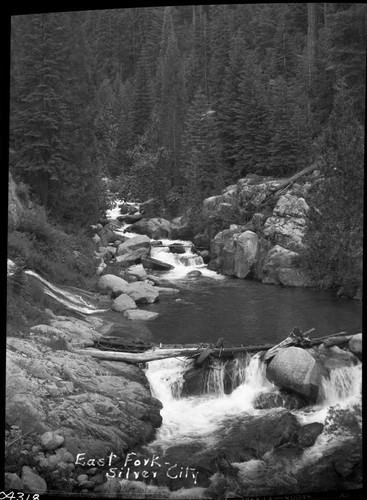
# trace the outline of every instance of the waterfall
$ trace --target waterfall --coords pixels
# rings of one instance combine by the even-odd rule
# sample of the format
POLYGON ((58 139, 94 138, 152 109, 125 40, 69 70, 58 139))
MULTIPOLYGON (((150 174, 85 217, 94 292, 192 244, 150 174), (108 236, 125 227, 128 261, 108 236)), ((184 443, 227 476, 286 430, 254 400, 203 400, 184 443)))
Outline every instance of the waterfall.
POLYGON ((331 371, 329 377, 323 379, 320 402, 324 406, 328 406, 338 404, 348 404, 349 401, 357 397, 361 394, 362 386, 362 364, 360 363, 354 366, 347 366, 334 369, 331 371))
POLYGON ((237 380, 242 380, 241 384, 230 394, 224 394, 223 383, 225 372, 225 364, 220 361, 214 363, 217 369, 208 370, 205 393, 199 396, 181 397, 184 378, 184 374, 192 365, 192 361, 188 362, 183 358, 175 358, 149 362, 147 366, 146 373, 153 395, 163 403, 161 414, 164 422, 157 432, 157 439, 151 444, 152 448, 158 447, 163 450, 175 445, 194 442, 210 442, 223 419, 253 410, 252 402, 258 393, 270 390, 274 387, 265 379, 265 364, 261 361, 260 355, 256 354, 249 359, 245 358, 238 358, 235 363, 238 369, 237 380))
POLYGON ((87 300, 82 296, 83 290, 78 293, 68 291, 66 287, 57 286, 51 283, 32 270, 25 270, 26 274, 38 280, 42 285, 44 293, 48 295, 71 310, 72 310, 86 314, 90 314, 103 312, 107 309, 99 309, 91 300, 87 300))
POLYGON ((171 265, 175 268, 164 273, 165 279, 172 280, 185 278, 191 271, 198 270, 205 277, 213 278, 218 280, 226 278, 222 275, 220 275, 215 272, 208 269, 201 256, 192 251, 192 242, 189 241, 161 239, 161 245, 152 246, 151 253, 151 257, 171 265), (168 247, 174 243, 182 245, 185 249, 185 253, 177 254, 179 253, 172 253, 168 247))

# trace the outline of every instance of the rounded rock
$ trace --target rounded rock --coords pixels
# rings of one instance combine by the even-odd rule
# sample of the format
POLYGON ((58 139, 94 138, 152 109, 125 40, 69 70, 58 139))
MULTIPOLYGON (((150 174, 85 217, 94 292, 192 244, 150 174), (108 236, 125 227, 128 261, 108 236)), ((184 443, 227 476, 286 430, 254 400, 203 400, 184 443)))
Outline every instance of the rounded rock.
POLYGON ((23 483, 24 491, 31 493, 44 494, 47 490, 47 485, 46 481, 28 466, 22 466, 22 476, 21 478, 23 483))
POLYGON ((359 334, 353 335, 353 336, 349 341, 348 348, 349 346, 349 350, 355 354, 362 354, 362 333, 357 333, 359 334))
POLYGON ((54 432, 50 431, 43 433, 40 440, 40 441, 43 448, 47 450, 52 451, 59 447, 64 443, 64 439, 63 436, 59 435, 54 432))
POLYGON ((88 481, 88 479, 89 479, 87 474, 80 474, 77 478, 78 483, 80 483, 80 484, 86 481, 88 481))

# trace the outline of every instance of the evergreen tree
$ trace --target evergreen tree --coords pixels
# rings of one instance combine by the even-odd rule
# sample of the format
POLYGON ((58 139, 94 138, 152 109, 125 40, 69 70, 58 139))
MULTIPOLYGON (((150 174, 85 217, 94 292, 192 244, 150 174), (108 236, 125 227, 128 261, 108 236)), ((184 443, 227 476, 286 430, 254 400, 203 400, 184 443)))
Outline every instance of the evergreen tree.
POLYGON ((16 173, 24 180, 32 185, 34 192, 40 199, 43 204, 47 204, 49 200, 50 180, 58 181, 58 172, 66 159, 68 146, 64 140, 65 136, 65 128, 69 120, 65 103, 65 94, 63 86, 63 71, 66 62, 65 41, 62 30, 64 17, 43 14, 28 17, 22 21, 23 49, 18 63, 23 69, 23 75, 17 89, 17 96, 12 100, 11 119, 11 144, 16 152, 13 166, 16 173))
POLYGON ((172 189, 178 182, 179 162, 181 139, 185 109, 185 91, 183 78, 180 63, 180 54, 178 49, 177 40, 173 23, 171 8, 166 6, 164 13, 164 17, 162 33, 161 49, 157 75, 158 91, 157 116, 158 120, 157 125, 159 132, 159 146, 164 147, 169 153, 169 158, 166 165, 167 170, 167 174, 170 179, 172 189))
POLYGON ((363 225, 363 190, 364 168, 364 131, 354 113, 354 102, 338 91, 333 111, 330 116, 327 126, 317 142, 317 157, 323 173, 323 179, 310 194, 309 204, 312 208, 310 216, 310 222, 307 228, 306 240, 308 247, 307 258, 310 271, 316 279, 328 286, 332 285, 336 286, 360 283, 362 271, 363 225))
POLYGON ((203 90, 199 88, 188 111, 187 117, 185 123, 185 131, 183 137, 182 159, 181 166, 182 175, 184 182, 184 196, 183 205, 188 206, 197 205, 206 197, 218 192, 224 185, 217 126, 215 116, 215 111, 212 110, 203 90))
POLYGON ((268 146, 271 137, 270 126, 268 117, 269 113, 265 97, 267 91, 264 76, 259 66, 256 62, 256 57, 254 51, 248 51, 246 54, 246 61, 241 72, 241 77, 239 85, 239 92, 238 99, 234 106, 235 118, 234 122, 235 126, 235 138, 234 143, 236 146, 234 157, 236 164, 236 168, 242 176, 252 172, 261 173, 266 173, 268 166, 268 161, 269 151, 268 146))

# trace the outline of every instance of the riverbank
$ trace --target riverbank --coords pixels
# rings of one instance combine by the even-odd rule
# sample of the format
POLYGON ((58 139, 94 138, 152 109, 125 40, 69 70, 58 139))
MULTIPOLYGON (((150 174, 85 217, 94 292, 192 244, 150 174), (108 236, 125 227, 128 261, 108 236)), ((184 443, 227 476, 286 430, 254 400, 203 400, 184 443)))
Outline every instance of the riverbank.
POLYGON ((7 488, 43 493, 55 490, 63 492, 103 492, 104 474, 92 468, 93 462, 89 462, 89 467, 78 465, 78 454, 90 458, 103 458, 112 454, 121 459, 130 450, 151 440, 162 421, 160 414, 162 404, 151 396, 149 385, 143 370, 135 365, 94 360, 89 356, 75 355, 74 349, 91 345, 107 331, 109 326, 96 317, 87 317, 80 319, 70 316, 56 316, 48 310, 48 322, 32 327, 30 338, 7 337, 6 420, 9 427, 6 443, 6 474, 7 488), (30 481, 28 467, 33 468, 30 481), (48 435, 52 436, 53 444, 49 444, 48 435), (83 473, 89 477, 79 478, 83 473))

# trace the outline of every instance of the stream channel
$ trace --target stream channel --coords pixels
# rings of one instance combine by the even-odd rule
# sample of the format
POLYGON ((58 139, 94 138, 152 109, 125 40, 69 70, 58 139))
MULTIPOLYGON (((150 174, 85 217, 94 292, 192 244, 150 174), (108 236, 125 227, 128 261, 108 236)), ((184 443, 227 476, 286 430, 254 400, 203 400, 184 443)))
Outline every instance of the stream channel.
MULTIPOLYGON (((313 445, 297 453, 277 457, 271 445, 262 453, 245 459, 233 451, 218 457, 217 451, 226 445, 227 452, 234 449, 229 443, 236 445, 236 429, 243 434, 238 435, 237 445, 243 441, 248 425, 254 439, 265 432, 267 422, 274 426, 287 410, 283 408, 255 409, 252 403, 261 392, 279 392, 266 378, 266 366, 258 354, 237 357, 235 361, 234 377, 236 381, 230 393, 224 391, 225 364, 220 363, 210 371, 200 395, 182 396, 183 376, 193 362, 181 357, 147 363, 145 370, 153 395, 162 402, 163 425, 157 430, 156 439, 144 448, 133 452, 111 472, 111 477, 117 477, 125 489, 122 498, 233 498, 258 495, 301 494, 313 491, 348 488, 348 479, 339 483, 322 471, 306 474, 307 469, 340 444, 341 434, 330 413, 331 407, 352 412, 361 406, 362 364, 336 369, 324 381, 323 396, 317 404, 290 411, 300 425, 316 422, 323 424, 330 431, 323 431, 313 445), (206 465, 214 461, 225 462, 214 470, 206 465)), ((362 329, 362 305, 358 301, 338 299, 333 292, 301 288, 282 288, 253 281, 225 277, 208 270, 201 260, 189 250, 183 256, 168 252, 169 241, 163 241, 162 247, 154 247, 151 256, 175 265, 173 270, 152 273, 167 280, 181 292, 177 295, 162 297, 159 303, 147 305, 144 309, 161 313, 156 320, 145 322, 131 322, 134 327, 150 330, 155 343, 194 343, 216 342, 219 337, 224 338, 224 345, 248 345, 279 342, 285 339, 294 326, 304 331, 315 328, 310 338, 343 331, 353 335, 362 329), (201 276, 192 277, 187 274, 193 270, 200 270, 201 276)), ((70 307, 85 313, 96 313, 118 323, 119 313, 98 310, 71 290, 52 288, 47 284, 47 291, 70 307)), ((354 426, 342 430, 342 440, 353 439, 354 426)))

